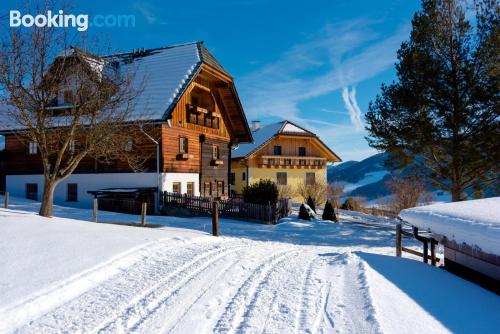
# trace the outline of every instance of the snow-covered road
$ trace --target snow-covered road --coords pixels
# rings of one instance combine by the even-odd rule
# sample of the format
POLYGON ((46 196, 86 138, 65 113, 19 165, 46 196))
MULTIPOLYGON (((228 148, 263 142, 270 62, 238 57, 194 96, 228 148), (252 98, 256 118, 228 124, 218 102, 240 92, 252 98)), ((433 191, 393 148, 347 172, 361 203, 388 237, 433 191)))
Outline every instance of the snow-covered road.
MULTIPOLYGON (((163 223, 165 228, 149 229, 93 223, 76 220, 58 218, 47 220, 26 212, 0 209, 0 230, 4 237, 0 249, 0 332, 29 333, 348 333, 494 333, 500 326, 500 297, 444 271, 411 259, 393 257, 393 224, 365 214, 343 213, 341 225, 320 221, 308 223, 292 218, 276 226, 272 226, 221 220, 221 238, 210 237, 206 232, 209 219, 158 217, 156 223, 163 223)), ((64 215, 78 217, 88 213, 57 208, 64 215)))
MULTIPOLYGON (((116 333, 144 332, 151 333, 198 333, 267 332, 280 333, 303 332, 378 332, 379 324, 373 315, 373 306, 370 298, 363 265, 358 256, 351 253, 337 253, 326 247, 313 248, 282 243, 251 241, 237 238, 206 239, 191 243, 184 243, 181 247, 168 241, 158 241, 141 250, 142 256, 133 265, 123 268, 120 272, 26 325, 16 329, 18 333, 48 332, 61 331, 70 333, 81 332, 116 333), (356 317, 351 316, 355 311, 356 317)), ((43 305, 43 299, 49 301, 54 297, 50 293, 41 297, 36 305, 43 305)), ((27 305, 18 305, 18 312, 27 305)), ((55 291, 57 297, 61 291, 55 291)))

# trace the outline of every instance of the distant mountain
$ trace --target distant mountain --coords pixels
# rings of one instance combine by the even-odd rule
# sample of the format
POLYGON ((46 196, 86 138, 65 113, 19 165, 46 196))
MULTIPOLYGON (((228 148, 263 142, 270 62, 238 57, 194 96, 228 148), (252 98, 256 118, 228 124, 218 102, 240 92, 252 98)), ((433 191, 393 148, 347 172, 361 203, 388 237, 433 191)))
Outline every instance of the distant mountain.
MULTIPOLYGON (((409 169, 400 172, 392 170, 384 165, 388 158, 388 153, 380 153, 367 158, 361 161, 348 161, 337 166, 329 166, 327 172, 327 178, 329 183, 339 183, 344 185, 344 193, 341 198, 352 196, 363 197, 370 201, 386 196, 391 195, 386 185, 387 181, 394 175, 406 175, 413 172, 409 169)), ((450 201, 450 194, 436 188, 428 183, 427 190, 433 192, 437 200, 442 201, 450 201)), ((500 195, 500 187, 493 187, 484 191, 484 197, 492 197, 500 195)))
POLYGON ((334 182, 344 184, 344 197, 351 196, 360 196, 370 200, 389 195, 385 182, 390 178, 390 172, 384 165, 389 155, 385 153, 381 153, 372 156, 361 161, 349 161, 337 166, 329 166, 327 174, 328 182, 334 182))

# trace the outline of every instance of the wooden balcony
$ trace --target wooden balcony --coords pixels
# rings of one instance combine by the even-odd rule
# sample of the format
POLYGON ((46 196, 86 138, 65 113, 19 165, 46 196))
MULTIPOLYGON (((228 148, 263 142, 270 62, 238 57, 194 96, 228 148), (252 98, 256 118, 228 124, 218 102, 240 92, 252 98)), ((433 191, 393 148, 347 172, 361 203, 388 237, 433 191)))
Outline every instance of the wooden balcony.
POLYGON ((326 166, 326 158, 321 157, 307 156, 282 156, 273 155, 269 156, 262 156, 257 159, 259 166, 264 167, 282 167, 295 168, 322 168, 326 166))

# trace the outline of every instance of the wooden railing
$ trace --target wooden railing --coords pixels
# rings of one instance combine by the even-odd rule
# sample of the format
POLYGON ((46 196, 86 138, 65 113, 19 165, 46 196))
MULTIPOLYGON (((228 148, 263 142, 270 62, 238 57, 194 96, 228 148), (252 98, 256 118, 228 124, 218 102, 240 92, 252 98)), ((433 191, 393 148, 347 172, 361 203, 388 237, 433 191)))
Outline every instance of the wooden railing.
POLYGON ((326 159, 321 157, 303 156, 289 156, 273 155, 268 156, 261 156, 259 162, 260 165, 273 166, 290 166, 295 167, 293 166, 304 167, 322 167, 326 164, 326 159))
POLYGON ((164 192, 160 194, 160 204, 164 212, 171 211, 167 209, 178 208, 186 209, 195 215, 212 215, 213 201, 215 200, 219 203, 218 208, 220 217, 259 222, 273 224, 277 222, 282 218, 288 216, 291 210, 291 199, 284 199, 280 200, 274 205, 266 205, 244 202, 242 198, 216 199, 208 197, 189 196, 186 194, 181 194, 164 192))

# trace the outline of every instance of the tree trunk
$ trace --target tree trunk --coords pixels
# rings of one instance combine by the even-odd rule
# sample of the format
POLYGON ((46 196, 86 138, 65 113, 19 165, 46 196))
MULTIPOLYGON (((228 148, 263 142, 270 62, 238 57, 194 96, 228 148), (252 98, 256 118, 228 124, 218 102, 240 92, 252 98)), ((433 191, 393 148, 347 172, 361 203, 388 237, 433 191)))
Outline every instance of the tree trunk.
POLYGON ((42 198, 42 200, 39 212, 40 217, 41 216, 48 217, 52 217, 53 209, 53 196, 55 188, 57 184, 57 181, 49 180, 45 180, 43 193, 42 198))
POLYGON ((451 192, 452 198, 452 202, 463 201, 464 199, 463 194, 463 190, 461 187, 457 186, 453 186, 451 192))

